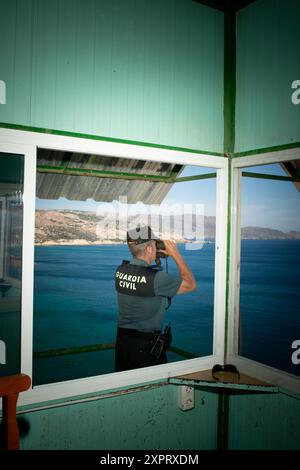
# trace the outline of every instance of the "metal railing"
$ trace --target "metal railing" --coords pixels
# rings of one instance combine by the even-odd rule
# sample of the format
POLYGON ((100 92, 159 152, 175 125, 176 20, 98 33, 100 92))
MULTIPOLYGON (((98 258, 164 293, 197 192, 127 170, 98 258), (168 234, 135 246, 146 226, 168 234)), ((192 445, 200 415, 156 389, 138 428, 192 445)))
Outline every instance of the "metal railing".
MULTIPOLYGON (((114 341, 109 343, 99 344, 78 346, 40 351, 36 351, 32 354, 34 359, 39 359, 43 358, 56 357, 67 355, 79 354, 106 350, 110 350, 115 349, 115 345, 114 341)), ((190 359, 198 357, 192 353, 176 347, 171 345, 169 351, 178 355, 186 359, 190 359)))

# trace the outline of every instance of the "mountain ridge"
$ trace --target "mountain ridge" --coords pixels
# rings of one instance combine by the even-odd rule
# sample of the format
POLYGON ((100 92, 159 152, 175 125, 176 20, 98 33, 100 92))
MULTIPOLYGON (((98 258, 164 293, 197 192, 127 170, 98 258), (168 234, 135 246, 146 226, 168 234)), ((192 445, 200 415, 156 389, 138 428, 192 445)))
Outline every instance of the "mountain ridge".
MULTIPOLYGON (((98 216, 93 212, 69 210, 36 210, 35 244, 40 245, 87 244, 102 244, 121 243, 126 240, 127 222, 136 227, 135 220, 136 216, 120 217, 116 223, 113 216, 109 217, 98 216)), ((207 241, 213 241, 215 237, 215 222, 216 220, 214 216, 200 216, 196 219, 195 213, 186 215, 191 231, 185 230, 183 235, 182 214, 168 216, 160 215, 155 218, 156 225, 151 223, 152 230, 159 236, 164 239, 171 238, 178 242, 195 240, 196 225, 203 227, 199 237, 199 232, 196 239, 203 239, 207 241)), ((242 239, 270 240, 271 239, 300 239, 300 231, 283 232, 275 229, 263 227, 244 227, 242 230, 242 239)), ((138 215, 140 223, 145 225, 149 223, 148 215, 138 215)))

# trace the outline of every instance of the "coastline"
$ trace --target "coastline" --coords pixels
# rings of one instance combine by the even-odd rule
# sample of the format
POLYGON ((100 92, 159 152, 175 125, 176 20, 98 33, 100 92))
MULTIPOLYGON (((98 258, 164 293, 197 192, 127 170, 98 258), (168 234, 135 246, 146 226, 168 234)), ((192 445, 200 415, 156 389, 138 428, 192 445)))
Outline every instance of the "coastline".
MULTIPOLYGON (((92 246, 113 245, 127 245, 127 241, 120 241, 106 240, 90 242, 86 240, 82 239, 76 239, 72 240, 63 240, 57 241, 35 242, 34 246, 92 246)), ((208 240, 196 242, 183 239, 176 239, 175 242, 177 243, 194 244, 192 245, 203 244, 210 244, 216 242, 213 240, 208 240)))
POLYGON ((126 242, 118 241, 107 240, 91 242, 87 241, 88 240, 74 239, 76 240, 60 241, 55 242, 53 241, 39 242, 35 242, 34 246, 88 246, 107 245, 122 245, 126 244, 126 242))
MULTIPOLYGON (((92 246, 115 245, 127 245, 127 241, 119 241, 107 240, 97 241, 91 242, 86 240, 80 239, 76 239, 72 240, 63 240, 57 241, 35 242, 33 246, 50 246, 48 247, 55 246, 92 246)), ((181 239, 179 240, 173 240, 177 243, 183 244, 200 245, 212 244, 216 242, 214 240, 196 241, 192 241, 181 239)), ((282 241, 298 241, 298 238, 250 238, 246 237, 241 239, 242 240, 265 241, 271 241, 275 240, 282 241)))

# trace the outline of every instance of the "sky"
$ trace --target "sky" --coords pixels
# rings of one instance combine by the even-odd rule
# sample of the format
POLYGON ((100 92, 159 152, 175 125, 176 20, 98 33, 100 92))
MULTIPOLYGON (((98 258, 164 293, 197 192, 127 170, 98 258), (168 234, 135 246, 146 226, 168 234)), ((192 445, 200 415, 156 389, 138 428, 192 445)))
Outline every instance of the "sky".
MULTIPOLYGON (((256 179, 244 177, 242 184, 242 226, 255 226, 272 228, 286 232, 294 230, 300 231, 300 193, 294 184, 290 182, 269 180, 256 179)), ((274 165, 265 165, 245 169, 245 171, 252 171, 277 175, 287 176, 279 164, 274 165)))
MULTIPOLYGON (((288 232, 292 230, 300 230, 300 193, 291 182, 257 179, 242 177, 242 227, 249 226, 266 227, 288 232)), ((173 186, 162 203, 169 205, 176 204, 191 204, 195 207, 198 203, 203 206, 205 216, 216 216, 216 179, 211 179, 178 183, 173 186)), ((100 202, 89 200, 83 202, 77 201, 69 201, 63 198, 56 200, 42 200, 37 198, 36 209, 59 210, 63 209, 97 211, 100 202)), ((245 171, 287 176, 279 164, 271 164, 252 167, 248 167, 245 171)), ((179 177, 216 172, 215 169, 193 166, 187 166, 179 177)))

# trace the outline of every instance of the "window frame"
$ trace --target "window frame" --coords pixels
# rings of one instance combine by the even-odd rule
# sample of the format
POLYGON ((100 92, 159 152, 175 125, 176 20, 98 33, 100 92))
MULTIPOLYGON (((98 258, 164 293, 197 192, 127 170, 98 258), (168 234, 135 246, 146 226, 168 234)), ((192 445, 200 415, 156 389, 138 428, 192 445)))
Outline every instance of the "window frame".
POLYGON ((102 391, 123 389, 131 386, 164 380, 169 377, 209 369, 217 362, 223 362, 224 354, 226 290, 227 222, 228 178, 228 158, 193 151, 169 149, 131 143, 127 143, 50 134, 0 128, 0 151, 8 153, 20 153, 24 155, 24 178, 22 282, 21 337, 21 372, 32 376, 33 350, 33 296, 34 262, 35 208, 36 174, 37 148, 96 154, 120 158, 138 159, 214 168, 216 169, 216 230, 215 253, 213 355, 135 370, 108 374, 36 386, 20 396, 19 405, 28 405, 49 401, 66 399, 70 397, 91 394, 102 391))
POLYGON ((230 253, 229 303, 228 334, 228 352, 227 357, 229 362, 235 365, 246 374, 255 377, 259 379, 299 393, 300 389, 300 377, 291 374, 275 368, 244 357, 239 355, 238 351, 239 331, 240 272, 241 240, 241 206, 242 176, 242 169, 258 165, 277 163, 290 160, 296 160, 300 159, 300 146, 292 149, 280 150, 254 154, 250 156, 245 156, 237 157, 232 160, 231 207, 230 253))
MULTIPOLYGON (((13 142, 9 139, 3 140, 0 136, 0 152, 16 155, 17 154, 24 156, 24 172, 23 195, 23 221, 22 244, 22 273, 21 294, 21 341, 20 350, 21 358, 27 359, 28 353, 27 346, 23 340, 26 336, 27 341, 32 341, 32 332, 31 325, 26 322, 26 317, 22 313, 24 311, 28 311, 28 308, 32 307, 32 296, 30 294, 33 289, 33 280, 31 280, 29 267, 33 252, 33 248, 30 247, 30 243, 31 239, 30 234, 31 233, 26 233, 25 227, 29 228, 28 232, 30 231, 32 221, 30 219, 30 211, 28 211, 29 203, 33 194, 30 184, 25 185, 25 178, 29 178, 33 158, 34 158, 34 147, 28 143, 21 144, 17 142, 13 142), (26 278, 26 290, 24 287, 24 281, 26 278), (25 209, 27 206, 27 212, 25 209)), ((21 361, 21 372, 22 370, 22 359, 21 361)))
MULTIPOLYGON (((6 207, 6 198, 1 196, 0 197, 0 246, 4 246, 5 240, 5 227, 6 207)), ((5 271, 4 266, 4 255, 1 249, 0 252, 0 278, 3 278, 4 272, 5 271)))

